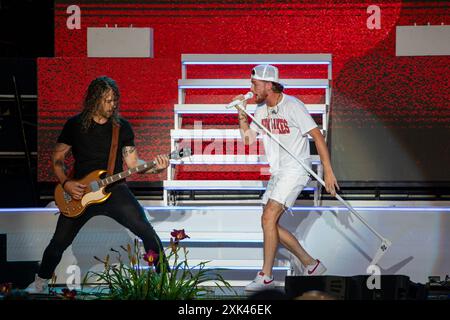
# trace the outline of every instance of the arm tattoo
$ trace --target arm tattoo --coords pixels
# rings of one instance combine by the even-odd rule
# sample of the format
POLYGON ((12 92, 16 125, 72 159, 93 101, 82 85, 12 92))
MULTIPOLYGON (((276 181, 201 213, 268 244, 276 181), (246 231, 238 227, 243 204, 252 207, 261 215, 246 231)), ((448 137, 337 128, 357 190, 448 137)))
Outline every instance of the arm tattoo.
POLYGON ((63 143, 57 143, 55 147, 55 151, 62 151, 68 148, 69 146, 63 143))
POLYGON ((54 161, 54 166, 58 166, 59 167, 64 168, 64 161, 60 159, 58 159, 54 161))
POLYGON ((64 170, 66 169, 65 164, 64 158, 67 157, 71 150, 70 146, 63 143, 60 143, 56 144, 52 158, 52 162, 54 167, 58 167, 64 170))
POLYGON ((136 148, 133 146, 127 146, 122 148, 122 152, 123 158, 125 158, 132 153, 135 152, 136 148))
POLYGON ((248 120, 244 117, 239 117, 239 119, 240 123, 244 124, 248 124, 248 120))
POLYGON ((58 167, 62 169, 64 173, 66 170, 66 166, 64 160, 58 159, 56 160, 54 160, 53 163, 54 167, 58 167))
POLYGON ((55 147, 54 152, 62 152, 65 156, 71 150, 71 146, 67 145, 63 143, 57 143, 55 147))

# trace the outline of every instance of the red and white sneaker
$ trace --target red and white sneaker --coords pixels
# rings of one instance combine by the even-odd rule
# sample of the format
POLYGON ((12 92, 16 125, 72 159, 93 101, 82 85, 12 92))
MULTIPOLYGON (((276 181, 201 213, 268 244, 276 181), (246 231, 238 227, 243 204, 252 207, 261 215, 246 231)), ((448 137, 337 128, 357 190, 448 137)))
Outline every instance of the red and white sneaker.
POLYGON ((272 288, 275 286, 273 276, 272 277, 266 276, 262 271, 257 273, 257 275, 253 281, 245 287, 245 291, 259 291, 267 289, 272 288))
POLYGON ((327 269, 320 260, 316 260, 316 262, 310 265, 307 265, 303 273, 304 276, 315 276, 320 275, 326 272, 327 269))

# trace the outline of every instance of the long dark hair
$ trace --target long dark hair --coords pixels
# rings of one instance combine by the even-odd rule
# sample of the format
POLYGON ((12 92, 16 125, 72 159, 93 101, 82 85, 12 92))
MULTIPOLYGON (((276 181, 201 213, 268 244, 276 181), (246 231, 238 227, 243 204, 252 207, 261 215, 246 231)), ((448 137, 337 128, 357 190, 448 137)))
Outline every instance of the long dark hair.
POLYGON ((118 112, 120 95, 118 87, 114 80, 106 76, 100 76, 92 81, 89 86, 86 92, 84 99, 83 106, 83 110, 81 114, 82 122, 82 130, 87 131, 92 124, 93 120, 93 116, 97 111, 100 106, 101 99, 103 98, 104 94, 111 90, 113 91, 115 102, 116 100, 116 107, 111 118, 115 123, 119 124, 119 116, 118 112))

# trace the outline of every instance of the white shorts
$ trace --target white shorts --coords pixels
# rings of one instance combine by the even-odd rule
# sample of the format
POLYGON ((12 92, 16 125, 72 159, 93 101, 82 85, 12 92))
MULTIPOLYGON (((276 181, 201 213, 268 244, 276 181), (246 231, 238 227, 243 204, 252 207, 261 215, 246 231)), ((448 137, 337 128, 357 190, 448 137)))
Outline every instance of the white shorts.
POLYGON ((306 174, 295 173, 289 172, 283 172, 283 173, 272 175, 269 181, 265 192, 262 199, 262 203, 266 205, 269 199, 274 200, 288 208, 293 206, 298 196, 310 180, 310 176, 306 174))

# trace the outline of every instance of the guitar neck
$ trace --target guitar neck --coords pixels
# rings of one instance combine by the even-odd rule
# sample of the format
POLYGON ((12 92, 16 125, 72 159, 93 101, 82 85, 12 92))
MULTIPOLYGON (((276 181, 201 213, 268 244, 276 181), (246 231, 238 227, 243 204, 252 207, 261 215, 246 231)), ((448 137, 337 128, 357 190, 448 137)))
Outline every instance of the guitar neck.
POLYGON ((152 169, 156 164, 154 161, 150 161, 142 164, 138 166, 119 173, 111 176, 109 176, 103 179, 99 180, 99 185, 103 187, 118 181, 124 179, 133 174, 138 173, 152 169))

